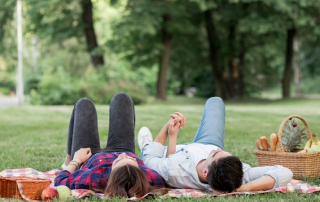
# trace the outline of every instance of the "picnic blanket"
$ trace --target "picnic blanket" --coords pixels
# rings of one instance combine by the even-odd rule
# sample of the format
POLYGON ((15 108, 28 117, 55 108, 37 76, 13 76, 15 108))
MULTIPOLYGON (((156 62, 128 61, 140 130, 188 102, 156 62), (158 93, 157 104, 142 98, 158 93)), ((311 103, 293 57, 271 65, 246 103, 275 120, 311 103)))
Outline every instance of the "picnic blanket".
MULTIPOLYGON (((244 192, 235 192, 224 194, 219 195, 215 194, 211 191, 206 190, 186 189, 172 189, 165 195, 160 197, 164 197, 168 196, 176 198, 183 197, 196 197, 217 196, 224 196, 240 194, 257 194, 273 192, 280 192, 284 193, 297 191, 303 193, 311 193, 320 191, 320 187, 314 185, 312 186, 306 182, 300 180, 296 180, 292 179, 286 186, 264 191, 244 192)), ((50 186, 54 186, 53 182, 56 176, 59 174, 60 170, 56 169, 45 172, 41 172, 30 168, 25 168, 23 169, 19 169, 5 170, 0 172, 0 176, 4 177, 13 176, 21 176, 41 178, 51 179, 52 181, 50 186)), ((84 189, 75 189, 71 191, 71 197, 80 198, 88 197, 90 196, 94 196, 102 199, 107 197, 105 195, 100 193, 96 193, 90 190, 84 189)), ((127 199, 128 201, 135 200, 140 200, 152 194, 146 194, 144 197, 138 198, 133 197, 127 199)), ((21 196, 23 193, 23 189, 20 190, 21 196)))

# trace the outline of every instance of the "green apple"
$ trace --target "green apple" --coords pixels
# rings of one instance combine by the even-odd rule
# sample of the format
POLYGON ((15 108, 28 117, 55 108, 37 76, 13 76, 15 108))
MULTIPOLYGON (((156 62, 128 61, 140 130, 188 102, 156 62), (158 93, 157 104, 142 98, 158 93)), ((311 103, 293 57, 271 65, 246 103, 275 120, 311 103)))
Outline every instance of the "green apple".
POLYGON ((70 197, 70 193, 71 193, 69 188, 67 186, 61 185, 57 187, 56 188, 59 194, 59 199, 68 199, 70 197))

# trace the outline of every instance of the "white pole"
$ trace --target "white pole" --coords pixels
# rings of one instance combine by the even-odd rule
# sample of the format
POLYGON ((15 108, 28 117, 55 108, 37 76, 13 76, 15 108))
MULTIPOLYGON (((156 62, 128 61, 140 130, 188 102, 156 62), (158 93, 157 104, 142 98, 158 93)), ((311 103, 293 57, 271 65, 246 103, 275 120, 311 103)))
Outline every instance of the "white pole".
POLYGON ((37 42, 37 37, 34 35, 32 38, 32 54, 33 68, 33 72, 36 73, 37 71, 37 46, 36 48, 37 42))
POLYGON ((17 90, 18 104, 21 106, 23 103, 24 98, 23 75, 23 63, 22 58, 23 60, 22 49, 22 11, 21 0, 17 0, 17 29, 18 55, 18 62, 17 81, 17 87, 16 92, 17 90))

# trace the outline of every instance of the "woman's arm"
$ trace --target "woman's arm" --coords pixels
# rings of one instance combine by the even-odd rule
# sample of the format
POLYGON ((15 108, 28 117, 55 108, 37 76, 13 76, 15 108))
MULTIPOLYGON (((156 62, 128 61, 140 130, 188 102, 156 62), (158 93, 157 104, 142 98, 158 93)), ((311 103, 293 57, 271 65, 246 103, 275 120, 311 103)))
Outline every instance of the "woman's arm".
POLYGON ((274 187, 275 179, 270 176, 268 176, 266 175, 258 179, 252 181, 246 184, 244 184, 237 189, 238 192, 252 191, 265 190, 272 189, 274 187))
POLYGON ((73 159, 65 169, 71 173, 75 172, 78 167, 87 160, 91 157, 92 153, 90 148, 82 148, 75 152, 73 159))
POLYGON ((166 123, 161 130, 157 136, 154 140, 154 142, 157 142, 163 145, 164 145, 167 138, 169 125, 170 119, 169 122, 166 123))

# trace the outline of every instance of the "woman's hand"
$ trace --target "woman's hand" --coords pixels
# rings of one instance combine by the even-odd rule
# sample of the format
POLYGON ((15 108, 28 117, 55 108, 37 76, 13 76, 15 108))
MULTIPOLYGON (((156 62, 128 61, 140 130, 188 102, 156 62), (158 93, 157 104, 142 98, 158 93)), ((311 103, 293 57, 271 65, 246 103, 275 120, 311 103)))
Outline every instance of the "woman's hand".
POLYGON ((74 160, 78 162, 79 164, 80 165, 86 161, 92 156, 91 149, 89 148, 83 148, 79 149, 79 150, 75 152, 73 159, 74 160))

